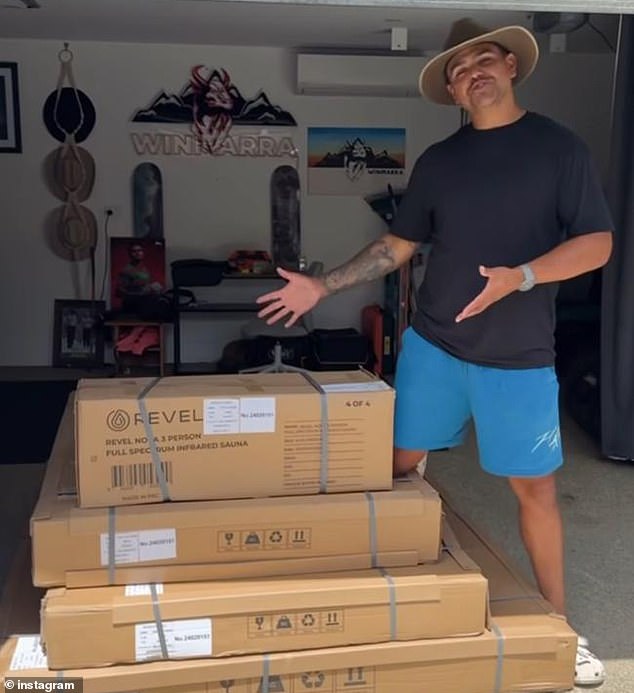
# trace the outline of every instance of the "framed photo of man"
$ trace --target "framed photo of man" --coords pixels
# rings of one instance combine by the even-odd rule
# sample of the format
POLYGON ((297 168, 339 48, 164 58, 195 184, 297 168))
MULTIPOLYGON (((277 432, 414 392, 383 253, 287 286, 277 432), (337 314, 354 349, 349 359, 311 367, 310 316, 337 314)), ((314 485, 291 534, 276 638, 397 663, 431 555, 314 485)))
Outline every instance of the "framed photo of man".
POLYGON ((111 310, 134 314, 137 310, 139 303, 146 295, 158 295, 165 291, 166 281, 166 266, 164 241, 160 239, 137 238, 131 237, 111 237, 110 242, 110 277, 111 281, 110 302, 111 310))
POLYGON ((55 299, 54 308, 53 367, 102 367, 104 363, 104 339, 102 323, 102 317, 105 311, 105 301, 55 299))

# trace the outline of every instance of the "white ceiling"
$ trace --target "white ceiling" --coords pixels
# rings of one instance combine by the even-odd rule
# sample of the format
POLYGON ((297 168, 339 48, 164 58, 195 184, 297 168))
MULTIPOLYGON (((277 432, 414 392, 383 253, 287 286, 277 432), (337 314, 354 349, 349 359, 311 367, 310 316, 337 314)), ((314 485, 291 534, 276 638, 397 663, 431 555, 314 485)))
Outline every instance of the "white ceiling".
MULTIPOLYGON (((361 6, 357 0, 320 0, 316 3, 283 1, 278 2, 211 0, 38 0, 40 9, 26 9, 22 0, 0 0, 0 37, 119 42, 275 46, 366 51, 389 51, 392 26, 407 27, 409 53, 419 54, 440 50, 451 22, 466 15, 490 27, 512 24, 532 27, 531 13, 496 9, 472 9, 473 3, 466 0, 467 9, 446 9, 435 7, 414 7, 416 0, 405 2, 384 1, 385 7, 377 6, 378 0, 369 0, 372 6, 361 6)), ((568 35, 567 49, 572 52, 595 52, 608 50, 606 43, 589 24, 568 35)), ((618 15, 591 15, 591 23, 606 35, 612 44, 616 43, 618 15)))

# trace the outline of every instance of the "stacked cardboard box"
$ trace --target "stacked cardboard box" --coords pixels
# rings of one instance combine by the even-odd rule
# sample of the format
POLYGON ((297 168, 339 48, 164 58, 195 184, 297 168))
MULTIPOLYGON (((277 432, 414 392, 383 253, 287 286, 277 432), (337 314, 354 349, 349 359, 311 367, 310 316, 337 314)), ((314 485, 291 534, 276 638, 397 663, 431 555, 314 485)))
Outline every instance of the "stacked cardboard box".
POLYGON ((392 485, 391 473, 392 419, 395 392, 384 382, 363 371, 316 372, 306 378, 298 373, 276 373, 131 379, 96 379, 79 382, 76 405, 78 501, 82 507, 97 507, 179 500, 246 498, 390 489, 392 485))
POLYGON ((136 691, 187 693, 357 692, 391 693, 565 690, 572 686, 576 635, 517 574, 497 551, 448 508, 442 527, 439 495, 416 474, 384 487, 385 472, 391 474, 392 391, 366 374, 335 374, 307 384, 282 374, 240 382, 229 379, 187 385, 185 378, 160 380, 151 399, 145 382, 85 383, 63 418, 31 526, 34 584, 49 588, 42 601, 40 635, 7 639, 0 653, 0 667, 7 677, 83 678, 85 693, 136 691), (167 436, 220 444, 216 447, 171 449, 167 436), (131 425, 142 426, 141 434, 122 432, 131 425), (79 482, 79 505, 75 493, 75 474, 79 482), (191 438, 202 426, 207 435, 191 438), (219 445, 240 439, 242 446, 219 445), (157 503, 167 495, 177 502, 157 503))

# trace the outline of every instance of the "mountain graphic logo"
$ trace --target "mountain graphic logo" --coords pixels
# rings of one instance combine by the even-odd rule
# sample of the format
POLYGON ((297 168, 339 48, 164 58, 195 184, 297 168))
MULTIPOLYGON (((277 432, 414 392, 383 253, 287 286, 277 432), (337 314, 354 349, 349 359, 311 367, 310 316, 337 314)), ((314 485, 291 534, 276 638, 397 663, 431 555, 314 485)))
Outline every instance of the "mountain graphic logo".
POLYGON ((163 90, 145 107, 138 109, 132 117, 132 122, 169 123, 196 123, 195 111, 200 109, 202 91, 202 110, 207 109, 210 118, 222 113, 234 126, 275 126, 294 127, 298 125, 292 114, 281 107, 272 103, 265 92, 261 89, 252 98, 245 98, 231 79, 228 72, 223 69, 206 69, 200 64, 191 69, 191 77, 178 93, 169 93, 163 90))
POLYGON ((366 170, 385 169, 403 169, 404 165, 390 155, 388 151, 384 149, 379 152, 375 152, 373 147, 360 137, 356 137, 352 140, 348 140, 335 152, 327 152, 314 166, 318 168, 338 168, 343 169, 350 180, 357 180, 366 170))

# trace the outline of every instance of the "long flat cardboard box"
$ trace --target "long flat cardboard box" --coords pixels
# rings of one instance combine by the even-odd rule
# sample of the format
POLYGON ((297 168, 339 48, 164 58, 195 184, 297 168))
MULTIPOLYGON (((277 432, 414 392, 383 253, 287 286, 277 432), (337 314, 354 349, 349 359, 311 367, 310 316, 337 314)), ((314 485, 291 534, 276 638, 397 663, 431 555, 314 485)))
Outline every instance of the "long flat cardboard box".
POLYGON ((88 379, 79 381, 76 399, 76 461, 80 507, 97 507, 159 502, 167 500, 202 500, 296 495, 390 489, 392 484, 392 431, 394 392, 386 383, 364 370, 310 373, 273 373, 169 377, 158 379, 88 379))
POLYGON ((437 560, 440 552, 441 499, 431 486, 414 475, 396 482, 390 491, 214 501, 196 501, 86 509, 77 507, 72 471, 74 458, 72 400, 68 402, 53 448, 40 494, 31 519, 33 581, 38 587, 92 587, 118 584, 190 581, 300 574, 409 565, 437 560))
MULTIPOLYGON (((124 665, 94 669, 65 670, 62 679, 83 678, 83 693, 119 693, 131 691, 187 693, 219 693, 226 690, 232 693, 297 692, 314 689, 337 693, 352 690, 363 693, 505 693, 570 690, 573 685, 575 636, 563 623, 546 616, 526 616, 516 615, 499 618, 499 636, 489 632, 472 638, 434 639, 283 653, 279 654, 124 665)), ((0 666, 4 672, 3 682, 10 677, 47 677, 59 681, 60 674, 46 668, 45 658, 40 654, 37 636, 8 640, 0 651, 0 666)), ((521 611, 521 603, 516 603, 516 610, 521 611)))
POLYGON ((210 657, 328 647, 379 642, 476 635, 485 630, 487 606, 487 582, 473 562, 460 548, 444 552, 438 564, 394 569, 344 572, 301 577, 215 582, 186 583, 79 589, 58 588, 48 591, 41 607, 41 634, 50 668, 58 669, 105 666, 113 664, 204 656, 210 657), (163 652, 159 631, 166 641, 163 652))

